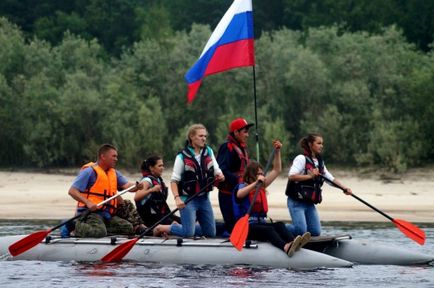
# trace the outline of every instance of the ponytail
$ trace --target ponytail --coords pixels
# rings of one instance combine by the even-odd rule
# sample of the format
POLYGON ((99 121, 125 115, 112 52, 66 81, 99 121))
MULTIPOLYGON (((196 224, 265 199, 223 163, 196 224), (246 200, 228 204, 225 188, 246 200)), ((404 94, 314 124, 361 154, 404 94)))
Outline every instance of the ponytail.
POLYGON ((142 174, 143 173, 150 173, 150 167, 155 166, 157 163, 157 161, 162 159, 160 156, 156 155, 152 155, 142 162, 141 167, 142 174))
MULTIPOLYGON (((312 156, 312 152, 309 144, 313 143, 316 139, 318 137, 322 137, 320 134, 316 133, 310 133, 304 137, 299 141, 299 145, 303 151, 305 156, 312 156)), ((314 155, 317 156, 319 155, 314 155)))

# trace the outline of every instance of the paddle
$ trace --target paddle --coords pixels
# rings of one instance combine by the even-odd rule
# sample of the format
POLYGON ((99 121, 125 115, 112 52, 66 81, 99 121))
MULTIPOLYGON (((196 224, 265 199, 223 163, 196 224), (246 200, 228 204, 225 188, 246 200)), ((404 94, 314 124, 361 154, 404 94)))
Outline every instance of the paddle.
MULTIPOLYGON (((180 208, 176 208, 162 218, 144 231, 138 236, 121 244, 114 249, 102 258, 101 261, 106 262, 116 262, 121 261, 137 242, 139 239, 143 238, 146 234, 157 226, 169 217, 173 215, 180 208)), ((210 182, 203 188, 197 193, 189 197, 184 203, 186 204, 188 203, 199 195, 201 195, 209 186, 213 184, 213 182, 210 182)))
MULTIPOLYGON (((426 237, 425 232, 415 225, 404 220, 399 219, 395 219, 385 213, 377 208, 373 206, 357 196, 353 194, 350 195, 369 207, 382 215, 393 222, 398 229, 405 235, 419 244, 424 245, 426 237)), ((340 189, 345 192, 345 189, 336 183, 330 180, 326 177, 322 175, 318 175, 326 181, 330 182, 334 186, 340 189)))
MULTIPOLYGON (((230 241, 235 248, 240 251, 242 250, 245 242, 247 238, 249 230, 249 219, 251 211, 258 195, 260 186, 264 183, 258 182, 255 186, 255 193, 246 214, 238 220, 234 227, 230 236, 230 241)), ((265 168, 264 175, 268 172, 275 154, 275 150, 274 148, 270 154, 267 164, 265 168)))
MULTIPOLYGON (((92 211, 88 210, 82 214, 77 215, 70 219, 65 221, 62 223, 54 227, 47 230, 38 231, 31 234, 10 245, 9 247, 9 251, 12 256, 16 256, 21 254, 35 246, 41 242, 48 234, 66 224, 78 218, 83 217, 91 213, 92 211)), ((101 206, 109 202, 117 197, 122 195, 136 187, 136 185, 133 185, 128 188, 105 200, 97 204, 97 206, 101 206)))

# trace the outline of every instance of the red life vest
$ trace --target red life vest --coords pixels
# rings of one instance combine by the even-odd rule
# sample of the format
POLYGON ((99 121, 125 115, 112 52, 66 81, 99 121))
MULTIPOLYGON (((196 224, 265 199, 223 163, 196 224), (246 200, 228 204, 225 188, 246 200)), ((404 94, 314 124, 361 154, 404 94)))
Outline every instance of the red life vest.
POLYGON ((199 192, 207 192, 212 191, 213 185, 208 184, 214 182, 214 166, 209 152, 210 148, 206 145, 202 150, 200 158, 200 164, 198 162, 193 154, 188 147, 182 150, 181 155, 183 159, 184 165, 184 172, 181 181, 179 181, 178 186, 179 194, 184 196, 189 195, 193 195, 199 192))
MULTIPOLYGON (((152 183, 150 189, 156 185, 162 186, 160 192, 154 192, 150 193, 140 200, 136 202, 137 210, 140 216, 147 227, 149 227, 153 225, 162 218, 171 212, 169 207, 166 202, 168 195, 168 190, 162 178, 160 177, 157 178, 148 172, 143 173, 143 177, 148 177, 152 183)), ((170 218, 166 218, 168 222, 164 222, 161 224, 171 224, 170 218)))
MULTIPOLYGON (((116 169, 111 168, 105 172, 97 163, 90 162, 82 166, 81 170, 91 167, 95 171, 96 175, 96 179, 95 183, 91 187, 84 191, 80 191, 84 196, 92 202, 97 204, 111 197, 117 193, 117 180, 116 169)), ((110 215, 114 215, 115 211, 117 207, 117 199, 115 198, 108 203, 103 206, 103 208, 109 208, 110 215)), ((83 202, 78 202, 76 207, 87 207, 83 202)))
MULTIPOLYGON (((298 182, 288 180, 285 193, 288 196, 293 200, 297 201, 301 201, 309 203, 317 204, 322 202, 322 186, 324 181, 322 177, 314 177, 316 178, 298 182)), ((321 174, 324 174, 324 163, 321 157, 318 157, 318 165, 316 165, 313 159, 305 154, 306 163, 305 164, 304 174, 307 175, 309 170, 315 169, 317 168, 321 174)))
POLYGON ((158 178, 147 172, 144 172, 146 173, 142 173, 143 177, 147 177, 151 180, 152 184, 151 188, 157 185, 160 185, 161 187, 160 193, 150 193, 146 203, 150 204, 149 205, 154 211, 163 216, 170 210, 166 202, 166 201, 168 197, 168 189, 165 184, 162 178, 158 176, 158 178))
MULTIPOLYGON (((250 160, 247 152, 245 148, 246 147, 239 146, 242 145, 231 136, 233 135, 228 135, 227 140, 228 140, 226 144, 229 151, 231 152, 235 151, 240 161, 240 166, 237 171, 233 173, 238 176, 238 183, 243 183, 243 177, 245 169, 250 160)), ((234 188, 228 181, 228 180, 223 181, 225 182, 220 182, 218 186, 219 190, 223 193, 226 194, 231 195, 234 188)))
POLYGON ((239 146, 232 142, 229 142, 228 144, 228 148, 230 151, 234 150, 237 154, 240 160, 240 165, 239 169, 236 174, 238 174, 239 178, 238 183, 242 183, 243 181, 243 177, 245 169, 249 161, 249 159, 246 151, 241 149, 239 146))
MULTIPOLYGON (((252 211, 252 215, 255 214, 260 214, 258 215, 264 214, 266 215, 268 211, 268 203, 266 195, 266 191, 264 187, 261 184, 255 203, 253 204, 252 211)), ((256 189, 255 189, 249 192, 249 202, 252 203, 253 199, 256 189)))
MULTIPOLYGON (((250 191, 248 196, 241 199, 237 199, 236 192, 241 188, 246 186, 246 183, 241 183, 236 186, 234 193, 232 196, 233 202, 233 210, 235 219, 239 219, 244 216, 247 212, 253 199, 256 189, 250 191)), ((268 203, 266 195, 266 191, 264 187, 260 186, 258 194, 256 200, 253 206, 251 211, 250 216, 259 217, 266 217, 268 210, 268 203)))

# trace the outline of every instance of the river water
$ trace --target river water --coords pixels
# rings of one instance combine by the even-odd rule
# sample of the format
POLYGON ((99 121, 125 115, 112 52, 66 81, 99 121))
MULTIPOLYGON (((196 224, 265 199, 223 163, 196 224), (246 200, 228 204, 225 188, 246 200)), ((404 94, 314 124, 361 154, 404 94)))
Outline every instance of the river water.
MULTIPOLYGON (((247 287, 311 287, 315 286, 332 287, 434 287, 434 266, 357 265, 352 268, 320 269, 312 271, 294 271, 286 269, 240 266, 182 265, 166 265, 151 263, 130 263, 100 264, 69 262, 13 261, 2 260, 0 264, 0 287, 104 287, 247 287)), ((349 233, 356 240, 370 241, 381 244, 399 246, 434 256, 434 226, 417 225, 425 231, 427 236, 426 245, 420 246, 402 234, 393 224, 389 223, 323 223, 323 233, 327 235, 349 233)), ((0 220, 0 236, 20 234, 27 234, 38 230, 50 228, 58 223, 51 221, 22 221, 0 220)))

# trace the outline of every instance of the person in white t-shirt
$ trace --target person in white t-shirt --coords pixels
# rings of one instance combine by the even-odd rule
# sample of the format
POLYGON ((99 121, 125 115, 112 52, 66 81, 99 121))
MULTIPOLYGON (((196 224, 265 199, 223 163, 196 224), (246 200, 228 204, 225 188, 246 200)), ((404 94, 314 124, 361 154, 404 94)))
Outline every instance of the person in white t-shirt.
POLYGON ((199 224, 202 236, 211 238, 216 236, 216 225, 211 203, 209 198, 209 194, 213 189, 213 185, 217 182, 224 181, 225 178, 215 158, 213 150, 206 143, 208 132, 204 125, 200 124, 193 124, 188 128, 187 135, 187 139, 184 149, 177 154, 172 173, 170 186, 174 197, 177 208, 180 209, 181 220, 182 224, 174 223, 170 225, 158 225, 154 230, 154 235, 167 234, 175 235, 183 237, 192 237, 198 232, 196 220, 199 224), (186 204, 187 200, 193 196, 197 196, 186 204))
POLYGON ((335 178, 327 169, 321 156, 324 142, 321 135, 312 133, 302 138, 299 143, 304 153, 296 156, 290 169, 288 175, 288 184, 286 190, 287 200, 287 204, 292 221, 292 224, 287 224, 287 229, 294 235, 301 235, 306 232, 310 232, 312 236, 319 236, 321 233, 321 225, 318 213, 315 205, 322 201, 321 188, 325 178, 331 180, 345 189, 345 194, 352 194, 351 189, 347 187, 335 178))

